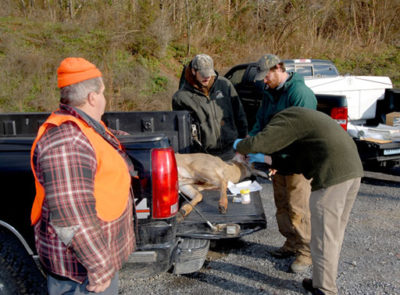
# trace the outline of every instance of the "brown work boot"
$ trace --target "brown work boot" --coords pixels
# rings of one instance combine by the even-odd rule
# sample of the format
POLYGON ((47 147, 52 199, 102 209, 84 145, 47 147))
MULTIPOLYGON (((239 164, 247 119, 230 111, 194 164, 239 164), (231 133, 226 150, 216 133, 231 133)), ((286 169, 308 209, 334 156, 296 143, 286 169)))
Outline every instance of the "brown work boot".
POLYGON ((281 247, 275 250, 270 251, 269 253, 273 256, 277 258, 285 258, 293 256, 297 253, 296 252, 284 246, 281 247))
POLYGON ((290 268, 292 272, 297 273, 305 272, 312 264, 312 260, 311 257, 303 255, 304 254, 298 254, 296 257, 296 258, 292 264, 291 264, 290 268))

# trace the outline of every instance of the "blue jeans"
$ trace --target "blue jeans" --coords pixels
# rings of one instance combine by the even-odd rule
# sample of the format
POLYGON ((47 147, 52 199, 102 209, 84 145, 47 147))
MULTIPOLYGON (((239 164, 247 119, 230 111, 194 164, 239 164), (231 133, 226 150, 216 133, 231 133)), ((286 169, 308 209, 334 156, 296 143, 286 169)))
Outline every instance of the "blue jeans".
POLYGON ((81 284, 77 282, 68 279, 62 280, 54 277, 50 275, 47 275, 47 283, 48 291, 49 295, 78 295, 85 294, 108 295, 118 295, 118 271, 111 281, 110 286, 104 291, 100 293, 96 293, 88 291, 86 287, 88 283, 88 278, 81 284))

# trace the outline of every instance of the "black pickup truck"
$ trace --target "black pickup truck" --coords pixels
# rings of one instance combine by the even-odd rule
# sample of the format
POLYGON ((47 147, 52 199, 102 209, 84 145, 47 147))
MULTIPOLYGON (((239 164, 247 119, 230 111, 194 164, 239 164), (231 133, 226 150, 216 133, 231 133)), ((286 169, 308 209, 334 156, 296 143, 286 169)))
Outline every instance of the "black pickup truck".
MULTIPOLYGON (((246 113, 250 130, 255 122, 255 115, 261 103, 263 84, 259 85, 254 80, 257 69, 257 62, 238 64, 229 70, 224 76, 232 82, 239 95, 246 113)), ((354 138, 356 144, 362 161, 366 167, 391 167, 400 163, 400 142, 383 143, 358 139, 354 138)), ((327 60, 309 59, 289 59, 284 61, 287 72, 296 72, 308 79, 317 78, 330 78, 340 75, 332 62, 327 60)), ((315 94, 318 102, 317 109, 329 115, 341 125, 346 131, 348 122, 348 107, 346 95, 315 94)), ((367 121, 367 126, 375 126, 381 123, 385 123, 385 114, 400 110, 400 89, 386 89, 384 99, 377 101, 375 118, 367 121)))
MULTIPOLYGON (((195 272, 201 268, 205 260, 210 244, 210 240, 237 238, 266 228, 266 219, 259 192, 252 192, 251 204, 229 203, 227 214, 219 214, 218 207, 219 192, 206 190, 203 202, 197 205, 195 210, 180 223, 177 222, 176 213, 184 200, 179 195, 177 184, 177 170, 174 152, 189 153, 192 145, 190 113, 183 111, 173 112, 116 112, 104 114, 103 120, 111 129, 128 131, 131 135, 118 137, 135 165, 138 178, 132 178, 134 190, 137 216, 137 251, 132 254, 124 267, 129 268, 134 276, 146 276, 168 271, 178 274, 195 272), (230 226, 240 231, 228 230, 230 226)), ((2 186, 0 213, 0 294, 46 294, 45 282, 36 253, 34 243, 33 229, 30 224, 30 212, 35 193, 34 181, 30 168, 30 149, 39 126, 44 122, 49 114, 43 113, 17 113, 13 114, 0 114, 0 181, 2 186)))

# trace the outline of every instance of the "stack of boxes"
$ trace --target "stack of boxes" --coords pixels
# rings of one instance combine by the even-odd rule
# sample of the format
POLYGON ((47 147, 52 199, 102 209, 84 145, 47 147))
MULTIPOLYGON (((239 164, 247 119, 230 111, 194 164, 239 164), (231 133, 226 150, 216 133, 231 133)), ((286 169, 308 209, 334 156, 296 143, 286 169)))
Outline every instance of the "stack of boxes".
POLYGON ((386 124, 392 126, 396 127, 400 127, 400 112, 392 112, 387 114, 386 115, 386 124))

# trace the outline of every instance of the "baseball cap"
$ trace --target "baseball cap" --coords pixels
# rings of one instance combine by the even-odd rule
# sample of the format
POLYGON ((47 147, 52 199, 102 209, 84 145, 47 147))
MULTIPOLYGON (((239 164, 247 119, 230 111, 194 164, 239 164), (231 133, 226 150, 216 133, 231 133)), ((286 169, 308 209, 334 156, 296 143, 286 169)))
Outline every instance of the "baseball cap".
POLYGON ((192 61, 192 68, 200 72, 200 74, 204 77, 216 76, 216 74, 214 70, 213 61, 211 57, 209 55, 205 54, 197 54, 192 61))
POLYGON ((96 66, 83 58, 69 57, 63 60, 60 64, 59 68, 57 69, 58 83, 58 87, 61 88, 69 85, 74 84, 90 79, 103 76, 102 74, 96 66))
POLYGON ((270 69, 280 63, 280 60, 278 56, 271 54, 266 54, 259 59, 257 63, 257 72, 255 77, 254 80, 263 80, 270 69))

